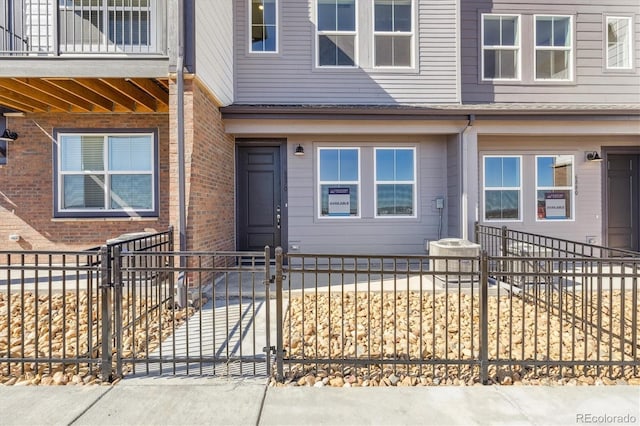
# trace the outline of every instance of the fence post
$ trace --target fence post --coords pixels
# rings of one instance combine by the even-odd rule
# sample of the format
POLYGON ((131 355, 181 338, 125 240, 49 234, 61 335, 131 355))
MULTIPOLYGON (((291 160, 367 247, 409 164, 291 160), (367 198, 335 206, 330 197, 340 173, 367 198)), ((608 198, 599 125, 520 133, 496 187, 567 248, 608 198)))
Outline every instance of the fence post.
POLYGON ((271 358, 272 352, 270 328, 270 286, 271 282, 270 267, 270 247, 267 245, 264 250, 265 274, 264 280, 265 288, 265 297, 266 303, 265 307, 266 325, 266 345, 264 350, 266 354, 266 362, 267 376, 271 377, 271 358))
POLYGON ((121 250, 120 246, 115 246, 113 249, 113 267, 112 275, 114 280, 113 284, 114 292, 114 327, 114 335, 116 359, 116 377, 119 378, 123 376, 122 355, 122 338, 123 334, 122 307, 122 286, 123 288, 121 268, 122 263, 121 250))
MULTIPOLYGON (((501 226, 501 256, 505 257, 509 255, 508 250, 507 244, 508 236, 508 230, 507 226, 501 226)), ((508 271, 509 262, 508 260, 504 259, 501 266, 502 271, 508 271)), ((501 282, 507 282, 507 275, 501 277, 501 282)))
POLYGON ((277 247, 275 250, 275 271, 276 293, 276 358, 277 378, 278 382, 284 380, 283 361, 284 356, 283 335, 283 252, 281 247, 277 247))
POLYGON ((112 377, 112 288, 109 279, 111 275, 112 269, 109 246, 103 245, 100 249, 100 254, 101 260, 100 265, 101 281, 100 285, 101 299, 101 324, 102 328, 101 349, 101 379, 104 381, 110 381, 112 377))
POLYGON ((479 237, 479 223, 480 222, 476 221, 474 223, 474 241, 476 244, 480 244, 479 237))
POLYGON ((488 300, 488 259, 487 252, 483 250, 480 257, 480 269, 481 273, 480 280, 480 333, 480 379, 482 384, 488 384, 488 300))

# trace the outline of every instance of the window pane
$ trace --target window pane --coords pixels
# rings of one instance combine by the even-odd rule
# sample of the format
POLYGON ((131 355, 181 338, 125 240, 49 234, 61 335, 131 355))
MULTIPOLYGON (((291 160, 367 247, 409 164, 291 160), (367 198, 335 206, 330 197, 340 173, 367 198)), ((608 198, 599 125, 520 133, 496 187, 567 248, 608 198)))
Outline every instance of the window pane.
POLYGON ((355 0, 337 0, 337 31, 355 31, 356 28, 355 23, 356 19, 355 6, 355 0))
POLYGON ((109 154, 110 165, 109 170, 116 171, 152 171, 152 145, 150 136, 111 136, 109 139, 109 154))
POLYGON ((355 51, 355 36, 336 36, 337 44, 337 65, 348 66, 354 65, 355 51))
POLYGON ((318 152, 320 152, 320 181, 339 181, 338 164, 338 150, 322 149, 318 152))
POLYGON ((572 182, 573 168, 571 156, 551 156, 547 157, 537 157, 537 186, 542 187, 567 186, 571 186, 572 182))
POLYGON ((499 51, 499 62, 500 66, 499 71, 499 78, 516 78, 516 74, 517 70, 516 62, 517 60, 516 51, 510 50, 499 51))
POLYGON ((86 208, 99 209, 104 209, 105 184, 103 175, 65 175, 62 179, 63 194, 62 209, 82 209, 86 208))
POLYGON ((413 184, 379 184, 377 187, 377 216, 394 215, 405 215, 409 216, 413 215, 413 184))
POLYGON ((485 157, 484 170, 485 178, 484 187, 520 187, 520 158, 516 157, 485 157))
POLYGON ((101 136, 62 136, 61 145, 61 171, 100 171, 104 170, 104 150, 103 152, 104 138, 101 136))
POLYGON ((517 24, 517 17, 502 17, 502 40, 501 45, 506 46, 516 46, 518 38, 517 31, 518 33, 517 24))
POLYGON ((152 209, 152 179, 151 175, 112 175, 111 179, 110 208, 115 209, 127 208, 142 209, 152 209))
POLYGON ((375 0, 375 31, 393 31, 393 11, 392 0, 375 0))
POLYGON ((502 177, 503 187, 520 187, 520 158, 514 157, 507 157, 502 159, 502 169, 503 175, 502 177))
POLYGON ((411 0, 395 0, 394 9, 394 31, 398 31, 411 32, 412 30, 411 2, 411 0))
POLYGON ((329 216, 329 188, 348 188, 349 192, 350 216, 358 216, 358 185, 352 184, 347 185, 343 184, 324 184, 320 186, 321 196, 321 216, 329 216))
POLYGON ((519 207, 519 191, 515 190, 487 190, 485 193, 485 219, 519 219, 519 215, 518 211, 519 207))
POLYGON ((340 175, 339 179, 342 181, 358 181, 358 151, 354 149, 343 149, 339 150, 340 158, 340 175))
POLYGON ((500 41, 501 40, 500 33, 500 18, 495 16, 485 16, 484 19, 484 46, 496 46, 501 44, 500 41))
POLYGON ((393 181, 395 177, 394 168, 395 170, 395 165, 394 150, 390 149, 376 149, 376 180, 381 181, 393 181))
POLYGON ((493 50, 484 50, 484 63, 483 74, 484 78, 497 78, 500 76, 496 72, 497 69, 499 69, 499 56, 497 51, 493 50))
POLYGON ((553 33, 552 24, 552 17, 536 17, 536 46, 552 46, 552 31, 553 33))
POLYGON ((393 45, 394 58, 393 65, 396 66, 411 66, 411 38, 405 36, 393 37, 394 42, 393 45))
POLYGON ((537 190, 537 215, 539 219, 568 219, 572 217, 571 207, 572 203, 571 198, 572 191, 568 190, 537 190))
POLYGON ((396 151, 396 180, 405 181, 410 181, 414 180, 414 150, 405 150, 401 149, 396 151))
POLYGON ((628 18, 607 18, 607 66, 611 68, 631 68, 630 53, 630 43, 629 29, 631 20, 628 18))
POLYGON ((355 36, 324 35, 319 35, 319 66, 334 66, 338 65, 347 66, 354 66, 355 49, 354 42, 355 36))
POLYGON ((389 36, 375 36, 375 66, 393 66, 393 37, 389 36))
POLYGON ((337 31, 336 9, 336 5, 335 0, 318 0, 318 20, 317 25, 319 31, 337 31))
POLYGON ((557 17, 553 19, 553 46, 569 46, 571 43, 570 24, 570 20, 568 17, 564 17, 560 18, 557 17))
POLYGON ((536 53, 536 79, 550 79, 552 76, 552 51, 537 50, 536 53))

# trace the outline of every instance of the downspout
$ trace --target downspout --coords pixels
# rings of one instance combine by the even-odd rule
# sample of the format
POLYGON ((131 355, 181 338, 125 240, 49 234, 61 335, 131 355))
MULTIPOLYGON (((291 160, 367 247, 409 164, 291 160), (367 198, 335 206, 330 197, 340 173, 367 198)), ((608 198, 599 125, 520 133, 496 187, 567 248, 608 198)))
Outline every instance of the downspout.
POLYGON ((467 221, 468 223, 468 200, 467 169, 465 161, 467 157, 467 145, 465 142, 465 137, 468 131, 473 125, 475 118, 475 114, 469 114, 467 123, 464 129, 460 132, 459 143, 459 151, 460 155, 459 168, 459 172, 461 199, 461 211, 460 224, 461 238, 467 240, 469 239, 467 221))
MULTIPOLYGON (((177 58, 177 127, 178 174, 179 222, 178 230, 179 232, 179 251, 182 252, 186 251, 186 195, 185 172, 184 109, 184 0, 178 0, 178 32, 177 41, 178 45, 177 58)), ((187 301, 187 296, 184 269, 187 263, 184 255, 179 256, 179 263, 182 270, 179 275, 176 295, 177 303, 180 307, 186 307, 187 301)))

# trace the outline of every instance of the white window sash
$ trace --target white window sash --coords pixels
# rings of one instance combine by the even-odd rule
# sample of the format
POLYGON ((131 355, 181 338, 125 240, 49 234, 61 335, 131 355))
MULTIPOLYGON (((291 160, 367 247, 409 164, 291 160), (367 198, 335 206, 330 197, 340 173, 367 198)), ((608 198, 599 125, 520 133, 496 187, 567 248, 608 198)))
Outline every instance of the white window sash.
POLYGON ((375 31, 375 2, 373 2, 372 11, 373 42, 372 44, 373 50, 372 55, 374 68, 415 68, 415 21, 414 23, 415 0, 411 0, 411 31, 375 31), (376 43, 375 45, 376 36, 410 37, 410 52, 411 56, 409 65, 383 65, 377 66, 376 63, 376 43))
POLYGON ((631 17, 617 16, 607 16, 605 23, 605 44, 606 68, 612 70, 628 70, 632 69, 633 59, 632 55, 633 51, 632 47, 633 41, 633 23, 631 17), (624 52, 626 59, 627 65, 621 66, 615 66, 609 63, 609 41, 608 26, 611 21, 617 21, 619 26, 620 21, 626 21, 628 30, 627 32, 626 39, 622 42, 616 42, 617 47, 616 50, 624 52))
POLYGON ((482 192, 483 198, 482 202, 483 218, 485 222, 523 222, 523 158, 519 155, 483 155, 482 166, 483 164, 482 177, 482 192), (501 159, 508 158, 515 158, 519 159, 518 182, 519 180, 519 186, 486 187, 486 159, 497 158, 501 159), (489 191, 518 191, 518 218, 514 219, 509 218, 505 219, 495 219, 487 218, 487 212, 486 205, 487 201, 486 193, 489 191))
MULTIPOLYGON (((249 17, 248 22, 248 34, 249 52, 257 54, 275 54, 279 53, 280 37, 279 33, 280 28, 279 19, 279 0, 275 0, 275 25, 276 37, 275 50, 253 50, 252 43, 253 18, 252 13, 252 0, 247 0, 248 4, 248 12, 249 17)), ((262 26, 264 27, 267 25, 263 24, 262 26)))
MULTIPOLYGON (((521 78, 521 26, 520 24, 521 20, 520 15, 502 14, 481 14, 481 21, 481 75, 483 81, 519 81, 521 78), (489 45, 485 44, 484 37, 485 32, 484 29, 486 17, 515 18, 515 22, 517 26, 516 40, 517 40, 516 44, 512 46, 508 45, 489 45), (516 72, 514 78, 506 78, 502 77, 494 78, 485 76, 485 56, 484 52, 488 50, 497 51, 516 51, 516 72)), ((502 27, 500 27, 500 37, 502 40, 502 27)), ((499 20, 502 24, 502 19, 499 20)))
POLYGON ((534 44, 533 67, 534 80, 546 82, 555 81, 559 81, 566 82, 573 81, 574 77, 574 56, 573 47, 574 43, 573 16, 567 15, 534 15, 534 31, 533 40, 534 44), (538 46, 536 41, 537 37, 536 30, 538 18, 569 18, 569 27, 568 31, 569 37, 569 44, 564 46, 538 46), (537 77, 537 51, 564 51, 569 53, 568 74, 567 78, 541 78, 537 77))
POLYGON ((407 219, 416 218, 418 214, 417 209, 417 160, 416 155, 417 151, 415 147, 408 148, 390 147, 375 147, 374 152, 374 217, 380 219, 407 219), (377 150, 394 150, 392 151, 408 150, 412 150, 413 172, 413 180, 386 180, 378 179, 377 172, 377 150), (412 215, 378 215, 378 199, 377 192, 378 185, 383 185, 385 184, 412 185, 412 215))
POLYGON ((315 57, 315 62, 316 68, 337 68, 341 69, 358 68, 358 30, 359 26, 358 13, 358 0, 354 0, 355 20, 355 30, 351 31, 335 30, 337 31, 318 30, 318 17, 317 13, 318 9, 318 4, 316 0, 315 7, 316 22, 315 29, 316 27, 315 48, 316 52, 315 57), (320 65, 320 36, 354 36, 354 52, 353 65, 320 65))

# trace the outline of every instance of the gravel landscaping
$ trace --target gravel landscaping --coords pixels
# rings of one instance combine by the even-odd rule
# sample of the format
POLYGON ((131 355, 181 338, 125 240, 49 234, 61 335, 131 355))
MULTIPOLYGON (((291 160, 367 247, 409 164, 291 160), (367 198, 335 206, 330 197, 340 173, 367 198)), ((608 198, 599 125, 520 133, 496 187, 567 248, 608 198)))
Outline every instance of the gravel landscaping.
MULTIPOLYGON (((467 363, 479 356, 479 297, 457 292, 444 293, 392 292, 358 293, 348 292, 329 295, 325 293, 300 295, 291 297, 284 324, 284 343, 287 356, 284 384, 273 381, 271 385, 342 386, 474 385, 479 383, 479 367, 467 363), (404 364, 392 365, 383 361, 388 359, 405 360, 404 364), (355 365, 353 360, 372 359, 368 365, 355 365), (419 366, 410 360, 427 360, 433 364, 419 366), (315 358, 332 359, 332 363, 308 361, 315 358), (467 362, 455 364, 455 360, 467 362)), ((640 384, 639 349, 634 350, 630 342, 638 343, 640 330, 631 328, 631 318, 640 318, 640 307, 631 303, 633 293, 604 292, 600 300, 577 293, 573 296, 562 295, 562 317, 538 304, 523 302, 520 298, 507 295, 488 297, 488 351, 490 360, 523 361, 520 365, 489 367, 490 383, 508 385, 581 385, 640 384), (609 361, 635 362, 635 368, 630 366, 596 367, 589 361, 609 361), (560 368, 556 362, 573 360, 580 360, 580 366, 560 368), (585 325, 579 320, 583 315, 600 328, 585 325), (549 362, 536 368, 526 361, 549 362), (617 337, 621 329, 624 335, 624 343, 617 337)), ((539 298, 558 306, 558 291, 547 295, 539 293, 539 298)))
MULTIPOLYGON (((6 293, 0 293, 0 384, 9 385, 72 385, 101 384, 98 365, 84 363, 24 362, 24 372, 21 363, 6 363, 9 352, 12 358, 62 358, 69 359, 99 356, 100 331, 98 327, 101 321, 96 297, 89 298, 86 292, 36 296, 28 291, 22 298, 19 294, 11 294, 11 307, 6 293)), ((156 309, 145 315, 147 308, 154 305, 151 298, 137 300, 135 305, 128 305, 126 298, 123 302, 123 324, 131 324, 133 318, 137 318, 135 333, 131 327, 123 331, 123 357, 143 357, 159 346, 160 342, 171 334, 174 321, 176 328, 194 312, 193 308, 179 310, 165 309, 156 309)))

